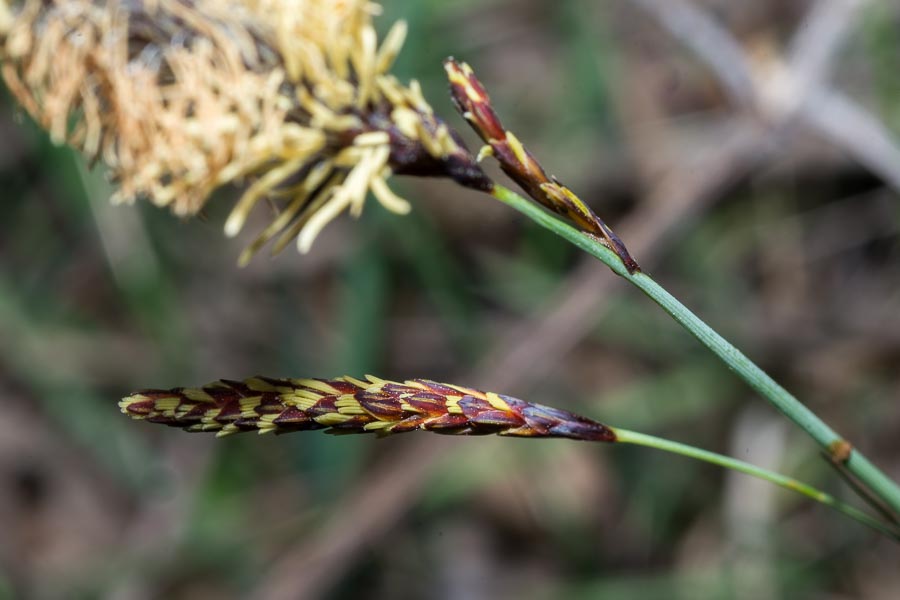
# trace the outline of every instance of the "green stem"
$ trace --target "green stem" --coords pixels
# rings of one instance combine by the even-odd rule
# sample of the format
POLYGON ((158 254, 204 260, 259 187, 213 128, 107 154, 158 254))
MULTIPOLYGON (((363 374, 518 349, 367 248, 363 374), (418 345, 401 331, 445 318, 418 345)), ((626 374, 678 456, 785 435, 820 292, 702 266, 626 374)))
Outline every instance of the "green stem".
MULTIPOLYGON (((746 382, 797 425, 805 431, 831 456, 847 444, 842 437, 730 343, 712 329, 646 274, 639 272, 630 275, 618 256, 597 239, 563 222, 535 204, 503 186, 495 185, 491 195, 600 260, 616 273, 640 289, 716 355, 746 382)), ((875 466, 858 450, 853 449, 844 464, 847 470, 896 513, 900 514, 900 487, 875 466)))
POLYGON ((769 482, 802 495, 828 506, 837 511, 890 537, 896 541, 900 541, 900 533, 864 512, 837 499, 822 491, 789 477, 768 470, 743 461, 691 446, 645 434, 617 428, 611 428, 617 436, 617 442, 639 445, 681 455, 743 473, 769 482))

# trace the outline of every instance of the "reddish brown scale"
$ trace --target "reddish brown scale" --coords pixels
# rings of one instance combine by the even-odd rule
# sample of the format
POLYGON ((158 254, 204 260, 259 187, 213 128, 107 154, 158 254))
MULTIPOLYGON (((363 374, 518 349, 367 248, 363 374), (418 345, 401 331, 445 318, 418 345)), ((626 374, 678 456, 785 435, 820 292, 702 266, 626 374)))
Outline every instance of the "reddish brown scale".
POLYGON ((433 431, 439 433, 459 433, 469 429, 469 423, 465 416, 460 414, 450 414, 448 413, 427 422, 424 428, 429 431, 433 431))
POLYGON ((258 419, 249 419, 243 418, 235 421, 233 424, 236 427, 242 432, 248 432, 258 430, 258 419))
POLYGON ((241 412, 240 404, 238 398, 230 398, 225 401, 217 416, 215 417, 215 421, 219 423, 226 424, 234 421, 240 416, 241 412))
POLYGON ((222 387, 211 387, 204 390, 209 396, 213 398, 214 402, 220 404, 224 404, 229 401, 237 401, 240 397, 233 389, 222 387))
POLYGON ((173 416, 168 416, 161 414, 152 414, 146 418, 147 421, 153 423, 179 427, 183 426, 180 420, 178 420, 173 416))
POLYGON ((403 400, 417 412, 428 415, 438 415, 446 412, 446 400, 442 398, 433 398, 426 396, 417 396, 419 395, 406 398, 403 400))
POLYGON ((442 403, 446 402, 447 396, 432 392, 421 391, 414 388, 410 388, 410 397, 423 402, 435 402, 442 403))
POLYGON ((425 428, 426 422, 426 416, 414 415, 397 422, 397 423, 390 427, 390 433, 403 433, 413 431, 420 428, 425 428))
POLYGON ((338 412, 336 405, 335 407, 336 396, 328 396, 324 397, 306 411, 313 418, 324 416, 328 414, 333 414, 338 412))
POLYGON ((273 421, 276 425, 288 427, 297 427, 311 422, 310 416, 305 412, 295 407, 288 407, 273 421))
POLYGON ((447 385, 425 379, 416 379, 411 381, 413 381, 422 385, 428 388, 440 396, 459 396, 461 392, 447 385))
POLYGON ((227 380, 222 379, 221 382, 229 387, 231 391, 239 397, 244 398, 258 395, 258 392, 251 389, 248 385, 241 381, 227 380))
POLYGON ((256 406, 254 410, 259 415, 278 414, 284 411, 284 405, 279 395, 272 393, 267 393, 262 395, 262 398, 259 405, 256 406))
POLYGON ((491 140, 500 140, 505 138, 505 133, 496 114, 487 104, 481 103, 473 103, 468 105, 469 110, 473 116, 472 122, 478 123, 481 134, 491 140))
POLYGON ((316 380, 322 382, 335 389, 341 394, 354 394, 360 390, 359 386, 349 381, 335 380, 316 380))
POLYGON ((128 412, 130 415, 139 417, 148 416, 155 410, 155 400, 147 399, 149 400, 134 402, 128 406, 128 412))
POLYGON ((398 402, 391 396, 382 392, 373 392, 361 391, 354 395, 355 399, 359 402, 362 408, 374 416, 377 420, 396 420, 402 418, 403 412, 398 402))
POLYGON ((198 404, 181 417, 180 416, 179 421, 190 424, 199 424, 201 421, 209 405, 205 404, 198 404))
POLYGON ((471 395, 465 395, 457 402, 464 415, 468 418, 474 418, 481 412, 492 410, 493 406, 485 400, 471 395))
POLYGON ((414 388, 410 386, 391 382, 387 382, 382 386, 382 390, 393 397, 397 397, 403 394, 407 394, 419 391, 418 388, 414 388))
POLYGON ((501 429, 518 428, 525 424, 523 420, 515 414, 498 410, 488 410, 479 413, 468 420, 478 427, 484 427, 501 429))

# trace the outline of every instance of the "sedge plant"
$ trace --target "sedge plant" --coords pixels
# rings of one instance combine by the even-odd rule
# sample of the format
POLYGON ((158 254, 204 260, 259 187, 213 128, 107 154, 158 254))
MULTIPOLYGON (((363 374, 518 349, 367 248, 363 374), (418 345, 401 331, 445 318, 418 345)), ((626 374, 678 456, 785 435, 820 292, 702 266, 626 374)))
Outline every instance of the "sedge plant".
POLYGON ((253 210, 266 203, 277 208, 271 222, 239 257, 243 265, 271 241, 274 253, 293 243, 305 253, 325 226, 346 211, 358 217, 370 193, 385 209, 403 214, 411 205, 388 187, 394 175, 443 177, 492 196, 598 259, 646 294, 783 414, 814 439, 882 511, 877 518, 795 480, 737 460, 681 444, 609 426, 563 411, 497 394, 417 379, 399 383, 370 378, 223 381, 206 387, 143 391, 123 399, 121 410, 134 418, 196 431, 280 433, 316 429, 340 433, 399 433, 416 429, 451 434, 484 434, 639 444, 709 462, 758 477, 800 493, 897 539, 896 516, 900 511, 900 487, 818 417, 642 271, 622 240, 570 189, 548 174, 516 136, 503 127, 485 90, 468 66, 449 59, 445 64, 453 101, 486 145, 475 156, 443 118, 436 115, 416 82, 402 83, 390 72, 407 30, 402 21, 393 26, 380 44, 372 24, 379 5, 365 0, 153 0, 98 2, 93 0, 0 1, 0 69, 7 86, 25 111, 57 141, 79 148, 90 161, 104 162, 117 186, 116 201, 131 202, 143 197, 182 216, 198 213, 216 189, 237 184, 245 190, 223 226, 229 237, 241 231, 253 210), (533 202, 490 180, 478 164, 490 155, 533 202))

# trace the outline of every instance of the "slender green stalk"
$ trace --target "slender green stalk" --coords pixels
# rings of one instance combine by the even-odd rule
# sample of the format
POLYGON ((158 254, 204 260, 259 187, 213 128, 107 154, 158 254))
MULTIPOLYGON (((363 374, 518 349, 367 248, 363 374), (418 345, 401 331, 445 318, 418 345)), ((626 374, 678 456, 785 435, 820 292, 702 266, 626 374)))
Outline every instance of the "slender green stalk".
POLYGON ((746 382, 817 442, 829 455, 843 462, 847 470, 896 513, 900 514, 900 487, 875 466, 859 451, 850 447, 847 442, 817 416, 736 348, 706 324, 646 274, 639 272, 630 275, 619 257, 597 238, 581 232, 550 214, 538 206, 505 187, 496 184, 491 195, 600 260, 616 273, 640 289, 716 355, 746 382))
POLYGON ((840 501, 826 493, 794 479, 743 461, 687 445, 649 435, 618 428, 611 428, 615 434, 618 442, 639 445, 681 455, 743 473, 772 483, 786 489, 793 491, 825 505, 896 540, 900 542, 900 534, 889 526, 856 508, 840 501))

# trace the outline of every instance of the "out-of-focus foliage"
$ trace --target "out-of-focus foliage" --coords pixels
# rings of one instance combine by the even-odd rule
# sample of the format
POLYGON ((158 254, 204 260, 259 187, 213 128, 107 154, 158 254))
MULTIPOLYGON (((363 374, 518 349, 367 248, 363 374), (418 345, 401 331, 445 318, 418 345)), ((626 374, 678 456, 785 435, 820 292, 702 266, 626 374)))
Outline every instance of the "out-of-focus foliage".
MULTIPOLYGON (((424 377, 491 389, 713 449, 793 474, 840 495, 846 489, 813 448, 654 306, 616 282, 576 324, 577 345, 527 361, 503 360, 528 348, 551 347, 564 328, 540 329, 545 313, 563 297, 585 300, 584 279, 615 277, 489 199, 443 181, 395 179, 414 213, 399 218, 371 203, 360 221, 341 219, 323 233, 309 256, 258 257, 244 270, 234 265, 247 237, 228 241, 220 232, 232 200, 225 191, 198 220, 181 221, 147 204, 114 209, 102 171, 89 171, 75 153, 55 146, 15 108, 4 90, 0 138, 0 342, 0 597, 275 597, 284 590, 336 598, 653 597, 891 597, 899 582, 894 548, 865 530, 774 488, 653 451, 545 440, 328 437, 314 433, 274 437, 241 436, 220 440, 133 423, 118 412, 117 399, 136 389, 199 384, 222 377, 378 375, 396 379, 424 377)), ((768 132, 764 117, 733 104, 704 63, 632 2, 505 0, 455 2, 395 0, 377 22, 383 31, 397 17, 409 20, 410 36, 396 67, 401 78, 418 77, 437 112, 465 131, 449 103, 441 61, 447 54, 469 61, 492 91, 494 104, 541 162, 607 219, 645 268, 894 476, 900 475, 900 237, 900 195, 835 139, 802 122, 768 132), (725 162, 735 137, 761 124, 766 142, 725 162), (677 201, 692 207, 658 230, 677 201)), ((864 8, 837 55, 826 83, 873 113, 885 134, 899 140, 900 11, 885 2, 864 8)), ((757 73, 770 73, 814 2, 699 2, 740 42, 757 73)), ((268 221, 261 210, 251 231, 268 221)))

